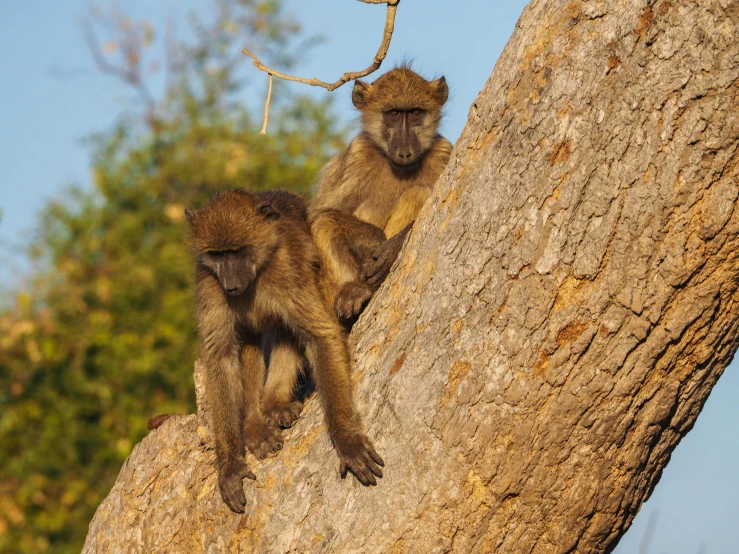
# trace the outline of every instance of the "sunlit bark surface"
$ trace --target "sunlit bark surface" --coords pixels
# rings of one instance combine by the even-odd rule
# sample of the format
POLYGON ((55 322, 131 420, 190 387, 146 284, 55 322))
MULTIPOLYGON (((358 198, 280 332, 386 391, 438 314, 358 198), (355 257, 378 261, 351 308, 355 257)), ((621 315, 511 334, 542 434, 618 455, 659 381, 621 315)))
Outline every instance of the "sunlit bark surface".
MULTIPOLYGON (((264 462, 248 459, 259 480, 246 482, 247 514, 235 515, 220 500, 213 463, 215 454, 203 417, 173 417, 138 444, 92 522, 84 552, 191 552, 392 553, 443 552, 610 552, 652 490, 677 443, 692 426, 709 393, 736 350, 739 325, 739 0, 577 1, 536 0, 527 7, 492 76, 471 109, 469 121, 431 200, 427 203, 392 274, 355 327, 352 335, 358 404, 370 434, 386 462, 385 476, 374 489, 338 477, 338 460, 329 443, 317 399, 312 400, 278 456, 264 462)), ((464 63, 487 63, 472 54, 464 63)))

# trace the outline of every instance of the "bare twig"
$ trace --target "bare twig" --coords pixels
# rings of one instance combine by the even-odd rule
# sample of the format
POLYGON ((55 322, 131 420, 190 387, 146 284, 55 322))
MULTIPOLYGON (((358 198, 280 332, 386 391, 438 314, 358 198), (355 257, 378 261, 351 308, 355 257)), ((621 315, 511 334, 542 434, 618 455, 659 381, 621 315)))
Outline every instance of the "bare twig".
POLYGON ((264 113, 264 121, 263 126, 261 130, 260 135, 266 135, 268 122, 269 113, 269 109, 271 98, 273 79, 273 75, 269 73, 269 82, 267 100, 266 98, 264 113))
POLYGON ((154 108, 154 100, 141 75, 140 68, 141 55, 132 33, 128 29, 124 29, 124 35, 120 42, 125 55, 131 60, 136 60, 127 66, 116 66, 109 63, 103 55, 93 27, 88 20, 81 20, 81 25, 90 51, 97 67, 102 73, 113 75, 136 90, 150 113, 154 108))
POLYGON ((274 76, 282 79, 325 88, 331 92, 348 82, 368 75, 379 69, 387 54, 394 30, 394 25, 397 7, 401 0, 358 0, 364 3, 371 4, 387 4, 386 20, 381 44, 373 59, 373 63, 362 71, 346 72, 336 81, 332 83, 325 82, 315 78, 308 79, 297 76, 287 75, 273 69, 263 64, 256 55, 244 48, 242 52, 253 59, 252 65, 269 74, 270 82, 268 97, 265 107, 265 120, 261 134, 266 134, 267 121, 270 101, 272 77, 274 76))

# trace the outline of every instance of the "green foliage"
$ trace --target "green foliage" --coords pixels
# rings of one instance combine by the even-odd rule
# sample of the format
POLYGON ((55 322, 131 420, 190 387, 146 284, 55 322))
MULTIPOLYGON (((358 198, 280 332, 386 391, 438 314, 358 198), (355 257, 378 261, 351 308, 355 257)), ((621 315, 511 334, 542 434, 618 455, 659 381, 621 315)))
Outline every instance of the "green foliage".
MULTIPOLYGON (((0 552, 79 552, 95 508, 110 489, 123 461, 144 435, 147 418, 162 413, 194 411, 192 364, 197 352, 192 293, 192 261, 186 245, 185 205, 201 205, 214 191, 239 185, 253 189, 286 188, 305 192, 326 158, 342 145, 343 134, 333 127, 329 105, 304 98, 291 98, 288 107, 274 107, 268 136, 259 136, 261 105, 253 106, 257 118, 235 100, 241 91, 238 38, 264 44, 281 63, 289 65, 290 36, 299 30, 282 15, 280 1, 221 1, 209 24, 197 19, 192 39, 178 48, 179 58, 170 68, 166 88, 159 101, 142 92, 145 102, 139 116, 127 112, 110 131, 92 138, 94 190, 72 189, 48 205, 41 219, 39 237, 32 248, 41 268, 29 293, 19 294, 12 308, 0 317, 0 552)), ((123 67, 135 70, 143 54, 126 53, 126 41, 138 37, 141 52, 154 41, 155 29, 147 23, 135 24, 119 13, 116 20, 123 67)), ((142 93, 139 82, 127 82, 142 93)))

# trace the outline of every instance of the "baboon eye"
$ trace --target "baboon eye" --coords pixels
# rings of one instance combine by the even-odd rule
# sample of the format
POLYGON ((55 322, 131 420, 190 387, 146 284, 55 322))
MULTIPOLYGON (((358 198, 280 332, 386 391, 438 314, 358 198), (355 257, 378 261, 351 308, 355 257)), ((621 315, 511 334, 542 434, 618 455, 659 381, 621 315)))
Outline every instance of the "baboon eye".
POLYGON ((397 110, 390 110, 391 111, 387 112, 388 114, 389 115, 394 116, 398 116, 400 112, 397 110))
POLYGON ((417 109, 415 109, 411 111, 412 115, 417 116, 423 113, 423 110, 417 109))

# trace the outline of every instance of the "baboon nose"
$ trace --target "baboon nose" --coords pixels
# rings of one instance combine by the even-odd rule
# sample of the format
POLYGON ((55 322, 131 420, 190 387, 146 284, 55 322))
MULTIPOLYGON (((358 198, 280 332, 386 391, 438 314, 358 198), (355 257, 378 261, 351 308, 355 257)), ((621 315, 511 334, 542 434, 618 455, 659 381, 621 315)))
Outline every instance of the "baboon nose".
POLYGON ((411 158, 412 154, 411 152, 401 152, 398 154, 401 159, 407 159, 411 158))
POLYGON ((240 289, 239 287, 234 287, 230 288, 227 288, 225 289, 227 293, 233 295, 238 293, 240 289))

